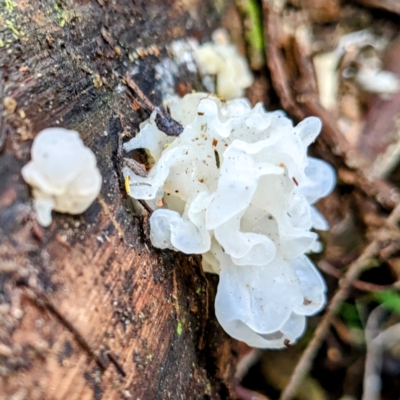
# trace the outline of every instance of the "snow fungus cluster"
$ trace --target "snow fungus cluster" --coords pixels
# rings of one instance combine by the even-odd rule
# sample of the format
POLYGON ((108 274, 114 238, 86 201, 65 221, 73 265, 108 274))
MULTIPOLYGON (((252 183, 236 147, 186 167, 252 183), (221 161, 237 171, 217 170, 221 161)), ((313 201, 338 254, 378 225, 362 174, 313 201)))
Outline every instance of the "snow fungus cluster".
POLYGON ((312 229, 327 230, 327 222, 313 205, 332 190, 335 183, 335 172, 326 162, 307 156, 307 149, 320 132, 321 124, 319 118, 309 117, 296 126, 281 112, 266 112, 260 103, 253 108, 246 99, 238 99, 226 102, 205 93, 197 93, 170 101, 171 116, 185 127, 180 137, 169 137, 157 129, 153 115, 141 125, 139 134, 125 145, 125 150, 146 149, 155 163, 146 176, 139 176, 126 166, 123 171, 129 182, 129 192, 133 198, 146 200, 155 209, 150 218, 151 240, 155 247, 203 255, 203 268, 220 276, 215 306, 217 318, 225 330, 233 337, 255 347, 266 348, 279 348, 298 339, 305 329, 306 317, 320 311, 325 302, 325 285, 320 275, 306 254, 319 249, 318 235, 312 229))

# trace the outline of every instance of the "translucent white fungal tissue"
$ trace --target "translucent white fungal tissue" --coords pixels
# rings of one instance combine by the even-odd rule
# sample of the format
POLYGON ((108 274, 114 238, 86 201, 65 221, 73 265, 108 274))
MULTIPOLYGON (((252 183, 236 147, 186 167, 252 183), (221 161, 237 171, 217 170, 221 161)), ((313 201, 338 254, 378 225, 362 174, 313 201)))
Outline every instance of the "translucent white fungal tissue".
POLYGON ((327 230, 327 222, 313 205, 333 189, 336 180, 333 168, 323 161, 307 156, 307 149, 320 132, 321 121, 314 117, 307 118, 296 126, 281 112, 266 112, 260 103, 252 108, 247 100, 241 99, 226 102, 206 93, 196 93, 174 100, 169 104, 172 116, 185 127, 180 137, 168 137, 157 129, 153 116, 141 125, 140 133, 125 145, 125 151, 142 148, 148 150, 155 162, 147 176, 139 176, 127 167, 123 171, 130 184, 130 195, 137 199, 144 199, 156 207, 150 218, 152 244, 157 248, 178 250, 188 254, 202 254, 204 270, 220 275, 215 307, 217 318, 225 330, 233 337, 255 347, 266 348, 279 348, 294 341, 303 333, 307 316, 315 314, 325 305, 325 286, 321 276, 305 254, 319 249, 318 235, 310 229, 327 230))
POLYGON ((51 215, 51 210, 72 214, 79 214, 83 212, 89 207, 100 192, 102 178, 96 164, 96 158, 92 151, 83 144, 78 132, 60 128, 49 128, 40 132, 35 138, 31 151, 31 161, 22 168, 22 177, 32 188, 34 203, 38 221, 43 226, 49 226, 52 220, 51 215))
POLYGON ((229 100, 244 96, 244 89, 250 86, 253 82, 253 78, 246 58, 239 54, 237 47, 229 42, 228 34, 224 29, 219 29, 212 34, 213 42, 206 43, 198 47, 195 52, 195 57, 200 69, 203 73, 217 76, 216 93, 223 98, 229 100))

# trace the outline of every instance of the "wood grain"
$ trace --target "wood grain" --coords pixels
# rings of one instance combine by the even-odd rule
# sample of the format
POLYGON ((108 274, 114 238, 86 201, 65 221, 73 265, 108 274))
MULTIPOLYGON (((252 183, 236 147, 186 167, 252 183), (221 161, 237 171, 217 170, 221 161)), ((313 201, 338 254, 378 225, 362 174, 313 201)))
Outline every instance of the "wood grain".
MULTIPOLYGON (((148 117, 148 112, 134 106, 120 77, 129 74, 153 103, 161 102, 166 77, 157 75, 156 66, 169 57, 167 47, 173 40, 193 36, 201 39, 209 37, 212 28, 217 27, 226 2, 216 10, 212 1, 130 1, 82 0, 55 2, 51 0, 14 0, 0 15, 0 38, 4 44, 0 52, 0 212, 0 399, 230 399, 235 355, 233 341, 226 336, 212 315, 216 281, 209 286, 200 266, 200 258, 151 248, 146 214, 137 214, 124 192, 119 169, 122 139, 133 136, 142 120, 148 117), (82 215, 76 217, 54 213, 51 228, 43 229, 35 221, 29 189, 22 179, 20 170, 28 160, 33 137, 42 129, 50 126, 61 126, 79 131, 83 140, 95 153, 103 179, 101 193, 92 206, 82 215), (7 99, 15 99, 16 109, 10 108, 7 99)), ((202 88, 197 76, 179 64, 173 76, 175 85, 187 89, 202 88)))

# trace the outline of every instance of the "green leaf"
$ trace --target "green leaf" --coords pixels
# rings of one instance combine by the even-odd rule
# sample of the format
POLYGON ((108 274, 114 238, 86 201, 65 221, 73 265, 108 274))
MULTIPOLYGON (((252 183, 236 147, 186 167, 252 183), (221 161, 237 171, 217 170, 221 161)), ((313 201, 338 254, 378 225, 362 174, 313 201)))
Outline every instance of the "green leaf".
POLYGON ((382 307, 386 308, 388 310, 398 313, 400 313, 400 294, 394 290, 390 289, 389 290, 385 290, 373 293, 373 298, 380 303, 382 307))
POLYGON ((345 323, 349 328, 353 328, 357 329, 362 327, 362 324, 358 310, 356 305, 345 302, 341 306, 338 312, 338 315, 340 315, 345 323))

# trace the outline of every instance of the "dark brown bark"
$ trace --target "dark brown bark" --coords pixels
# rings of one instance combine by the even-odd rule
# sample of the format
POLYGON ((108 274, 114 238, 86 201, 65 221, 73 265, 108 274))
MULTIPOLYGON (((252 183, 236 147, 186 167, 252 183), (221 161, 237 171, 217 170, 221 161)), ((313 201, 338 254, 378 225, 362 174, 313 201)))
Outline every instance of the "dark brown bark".
MULTIPOLYGON (((210 34, 211 29, 218 26, 224 3, 216 10, 210 1, 77 0, 73 1, 32 0, 11 0, 1 4, 0 25, 0 116, 0 398, 37 399, 225 399, 230 397, 235 355, 233 341, 226 336, 212 315, 216 281, 208 284, 200 265, 200 258, 154 249, 149 242, 147 218, 133 212, 121 181, 119 160, 122 138, 132 136, 148 112, 137 107, 121 78, 128 74, 155 105, 161 103, 163 78, 156 75, 155 65, 168 56, 166 46, 173 40, 191 35, 201 40, 210 34), (84 142, 95 152, 103 178, 102 190, 94 204, 82 215, 74 217, 53 212, 53 222, 49 229, 42 229, 34 220, 30 191, 19 173, 28 160, 32 139, 43 128, 57 125, 79 131, 84 142)), ((201 87, 198 78, 181 66, 175 73, 175 87, 180 94, 201 87)))

